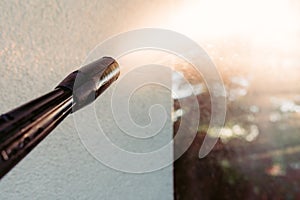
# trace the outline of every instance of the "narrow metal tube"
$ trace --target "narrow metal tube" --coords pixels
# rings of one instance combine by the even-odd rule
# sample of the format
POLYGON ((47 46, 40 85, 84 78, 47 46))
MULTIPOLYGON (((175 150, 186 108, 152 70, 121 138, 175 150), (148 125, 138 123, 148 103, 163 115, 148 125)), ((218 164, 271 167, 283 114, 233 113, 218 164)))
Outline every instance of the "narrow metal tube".
POLYGON ((75 71, 68 76, 57 86, 55 90, 48 93, 13 110, 0 116, 0 179, 8 172, 35 147, 66 117, 71 113, 80 109, 93 101, 118 78, 120 72, 119 67, 115 60, 108 57, 104 57, 75 71))
POLYGON ((2 177, 21 160, 43 139, 58 125, 60 121, 66 117, 70 113, 72 106, 72 101, 70 92, 63 91, 62 89, 59 89, 46 95, 48 97, 43 96, 31 102, 12 111, 2 116, 8 116, 12 119, 8 121, 10 125, 9 127, 5 126, 5 123, 0 125, 1 132, 0 155, 0 178, 2 177), (56 97, 50 100, 46 98, 50 98, 54 96, 56 97), (24 113, 27 115, 21 115, 20 113, 24 113), (5 131, 10 129, 10 132, 5 131), (18 115, 22 116, 21 119, 18 115))

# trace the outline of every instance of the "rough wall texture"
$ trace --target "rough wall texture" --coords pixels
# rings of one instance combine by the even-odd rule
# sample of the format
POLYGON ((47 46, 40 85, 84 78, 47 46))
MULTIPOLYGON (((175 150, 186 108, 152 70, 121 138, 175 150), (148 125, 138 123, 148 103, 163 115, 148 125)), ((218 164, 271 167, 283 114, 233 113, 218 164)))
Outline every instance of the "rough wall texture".
MULTIPOLYGON (((20 104, 51 90, 58 82, 83 61, 89 51, 106 38, 114 34, 131 29, 136 28, 155 25, 148 22, 144 23, 144 16, 150 20, 152 14, 162 12, 173 5, 175 1, 160 1, 118 0, 114 1, 104 0, 75 1, 67 0, 60 1, 54 0, 43 1, 33 0, 21 1, 16 0, 12 1, 0 1, 0 72, 1 76, 0 81, 1 90, 0 97, 0 113, 5 112, 20 104)), ((153 173, 138 175, 128 174, 115 171, 106 167, 94 159, 85 149, 81 143, 75 129, 73 120, 70 116, 50 135, 24 160, 0 182, 0 199, 112 199, 173 199, 172 166, 153 173)), ((164 131, 170 138, 172 133, 171 122, 164 131)), ((166 100, 165 105, 171 107, 170 101, 166 100)))

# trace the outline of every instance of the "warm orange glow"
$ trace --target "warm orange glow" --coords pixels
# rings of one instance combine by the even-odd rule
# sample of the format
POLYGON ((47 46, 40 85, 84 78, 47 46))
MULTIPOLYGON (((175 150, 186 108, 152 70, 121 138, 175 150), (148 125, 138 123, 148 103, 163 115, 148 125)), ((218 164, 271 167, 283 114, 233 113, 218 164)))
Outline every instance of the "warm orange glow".
POLYGON ((191 1, 185 1, 179 10, 177 14, 169 23, 173 30, 179 31, 192 37, 204 36, 208 37, 225 36, 231 34, 240 34, 254 36, 261 40, 272 40, 284 37, 299 29, 299 22, 295 12, 289 1, 285 0, 249 0, 245 1, 237 0, 213 0, 199 1, 193 0, 191 1))

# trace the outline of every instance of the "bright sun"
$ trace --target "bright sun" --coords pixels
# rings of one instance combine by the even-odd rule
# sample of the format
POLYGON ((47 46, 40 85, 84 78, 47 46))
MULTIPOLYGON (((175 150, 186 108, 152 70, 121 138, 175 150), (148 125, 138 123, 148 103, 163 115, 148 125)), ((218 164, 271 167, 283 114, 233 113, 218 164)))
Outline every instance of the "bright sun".
POLYGON ((299 19, 293 11, 289 1, 285 0, 207 0, 205 1, 193 0, 183 2, 176 15, 169 23, 173 30, 179 31, 192 37, 197 36, 213 37, 224 36, 232 34, 259 36, 268 39, 268 40, 274 37, 283 37, 299 28, 299 24, 298 19, 299 19))

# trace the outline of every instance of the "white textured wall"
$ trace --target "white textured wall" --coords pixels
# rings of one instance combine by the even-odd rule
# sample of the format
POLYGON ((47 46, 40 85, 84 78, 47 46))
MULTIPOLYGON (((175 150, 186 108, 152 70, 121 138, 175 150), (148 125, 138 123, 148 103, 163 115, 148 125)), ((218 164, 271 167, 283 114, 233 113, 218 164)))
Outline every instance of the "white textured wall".
MULTIPOLYGON (((117 33, 135 28, 155 25, 150 19, 157 17, 157 13, 163 13, 170 10, 175 2, 154 0, 150 1, 132 0, 87 0, 83 1, 65 0, 51 0, 47 1, 35 0, 20 1, 14 0, 10 1, 0 1, 0 96, 0 113, 5 112, 31 99, 51 90, 63 77, 80 65, 89 51, 106 38, 117 33)), ((173 199, 172 166, 152 173, 139 175, 128 174, 115 171, 106 167, 94 159, 85 149, 81 143, 75 129, 73 119, 69 117, 12 171, 0 181, 0 199, 22 200, 27 199, 173 199)), ((172 130, 171 123, 162 131, 171 138, 172 130)), ((171 107, 171 102, 166 98, 165 105, 171 107)))

